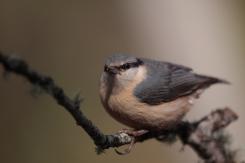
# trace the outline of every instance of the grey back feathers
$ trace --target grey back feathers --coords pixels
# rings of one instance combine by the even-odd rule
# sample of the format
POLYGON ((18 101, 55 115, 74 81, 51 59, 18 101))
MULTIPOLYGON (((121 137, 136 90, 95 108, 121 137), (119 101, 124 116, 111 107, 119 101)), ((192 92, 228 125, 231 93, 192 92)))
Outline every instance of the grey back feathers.
POLYGON ((148 59, 140 59, 143 61, 143 65, 146 66, 147 71, 147 75, 146 79, 137 86, 134 91, 134 95, 142 102, 146 103, 150 105, 156 105, 165 102, 169 102, 181 97, 190 95, 196 92, 197 90, 209 87, 211 85, 217 83, 228 83, 225 81, 217 78, 201 75, 196 74, 192 72, 192 69, 184 66, 179 65, 166 62, 155 61, 148 59))

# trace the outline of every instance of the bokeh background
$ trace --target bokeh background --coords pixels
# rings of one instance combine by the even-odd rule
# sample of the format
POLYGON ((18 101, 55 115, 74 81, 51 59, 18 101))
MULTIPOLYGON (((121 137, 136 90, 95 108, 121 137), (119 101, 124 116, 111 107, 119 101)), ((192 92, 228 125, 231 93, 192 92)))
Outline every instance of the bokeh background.
MULTIPOLYGON (((232 107, 239 116, 239 120, 229 126, 227 130, 232 136, 232 147, 239 150, 238 156, 239 160, 245 159, 245 131, 244 127, 245 121, 245 25, 245 1, 233 1, 193 0, 183 1, 171 0, 167 1, 163 0, 109 0, 103 1, 96 0, 0 0, 0 50, 9 54, 13 54, 25 59, 32 67, 41 72, 52 76, 56 81, 72 97, 80 91, 85 100, 82 105, 82 111, 106 133, 113 133, 124 127, 111 118, 104 110, 100 102, 98 94, 98 82, 105 58, 113 53, 120 52, 131 54, 136 56, 169 61, 192 67, 198 72, 223 78, 229 80, 232 84, 231 86, 219 85, 213 87, 206 91, 185 119, 192 120, 198 119, 217 107, 228 106, 232 107)), ((184 152, 179 152, 182 146, 180 142, 170 146, 153 140, 137 145, 131 154, 123 157, 116 155, 113 150, 107 150, 106 153, 98 156, 95 152, 95 147, 85 132, 75 125, 74 121, 66 111, 55 103, 53 99, 46 95, 42 95, 34 98, 29 94, 32 88, 28 82, 15 75, 10 75, 6 78, 0 77, 0 162, 19 163, 65 163, 98 162, 103 163, 116 162, 120 163, 125 162, 129 163, 138 162, 145 163, 152 162, 156 163, 169 162, 198 162, 198 157, 189 147, 185 147, 184 152)), ((3 69, 0 65, 0 74, 3 74, 3 69)))

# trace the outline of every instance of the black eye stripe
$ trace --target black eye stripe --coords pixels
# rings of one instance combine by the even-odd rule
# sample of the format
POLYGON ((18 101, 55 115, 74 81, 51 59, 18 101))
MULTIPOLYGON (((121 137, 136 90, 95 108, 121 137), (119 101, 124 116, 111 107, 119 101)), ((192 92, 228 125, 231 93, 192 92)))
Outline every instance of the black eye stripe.
POLYGON ((138 66, 143 64, 143 61, 137 58, 137 62, 138 66))
POLYGON ((132 62, 126 63, 120 66, 113 66, 109 67, 108 65, 104 65, 104 70, 105 72, 109 72, 111 68, 112 69, 117 69, 119 71, 124 71, 131 68, 138 67, 143 64, 143 63, 144 62, 139 59, 137 59, 136 62, 132 62))
POLYGON ((119 69, 121 69, 126 70, 134 67, 138 67, 138 66, 143 64, 144 63, 140 60, 138 58, 136 62, 126 63, 120 66, 119 65, 119 69))

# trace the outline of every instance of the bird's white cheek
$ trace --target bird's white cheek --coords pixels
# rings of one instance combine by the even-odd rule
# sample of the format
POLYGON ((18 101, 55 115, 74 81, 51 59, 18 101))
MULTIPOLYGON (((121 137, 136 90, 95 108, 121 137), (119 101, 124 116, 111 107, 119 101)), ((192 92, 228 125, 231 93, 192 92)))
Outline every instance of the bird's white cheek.
POLYGON ((135 77, 137 74, 137 69, 130 69, 126 71, 121 74, 122 81, 123 80, 131 80, 131 81, 135 79, 135 77))

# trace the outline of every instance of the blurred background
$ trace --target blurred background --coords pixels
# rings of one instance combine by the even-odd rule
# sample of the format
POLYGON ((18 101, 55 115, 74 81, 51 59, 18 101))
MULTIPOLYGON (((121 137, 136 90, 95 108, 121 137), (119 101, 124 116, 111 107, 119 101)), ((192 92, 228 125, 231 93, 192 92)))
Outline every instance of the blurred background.
MULTIPOLYGON (((239 115, 239 120, 225 129, 232 135, 232 148, 239 149, 238 160, 245 159, 245 132, 244 128, 245 120, 245 24, 245 1, 232 1, 192 0, 186 1, 168 0, 133 0, 108 0, 104 1, 98 0, 21 0, 0 0, 0 50, 6 53, 15 55, 25 59, 32 67, 38 71, 53 77, 59 85, 63 87, 71 98, 80 91, 85 100, 81 108, 86 115, 106 133, 114 133, 123 127, 106 113, 100 103, 98 92, 98 83, 103 66, 106 57, 114 53, 121 52, 137 56, 173 62, 194 68, 196 72, 215 76, 229 80, 232 86, 218 85, 207 90, 185 118, 189 120, 196 120, 218 107, 229 106, 239 115)), ((98 156, 95 152, 95 146, 85 132, 75 125, 74 121, 66 111, 55 103, 53 99, 46 95, 42 95, 34 98, 30 95, 31 85, 19 76, 10 75, 5 79, 0 76, 0 162, 37 163, 65 163, 98 162, 103 163, 116 162, 120 163, 125 162, 129 163, 138 162, 145 163, 152 162, 156 163, 169 162, 179 163, 184 162, 197 162, 199 157, 187 146, 183 152, 179 152, 183 144, 178 142, 171 146, 151 140, 141 144, 137 144, 135 149, 127 156, 119 156, 111 149, 104 154, 98 156)), ((0 65, 0 74, 3 74, 3 69, 0 65)))

